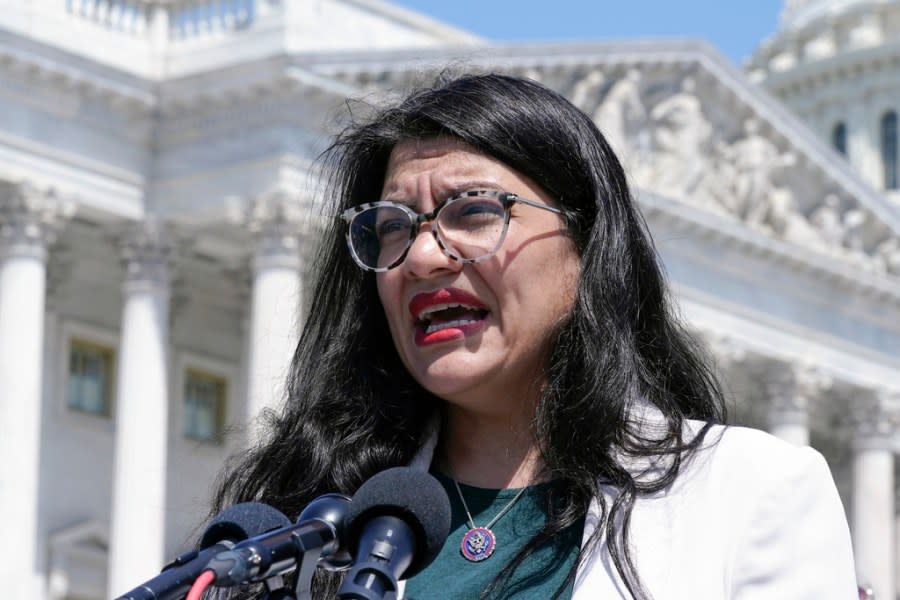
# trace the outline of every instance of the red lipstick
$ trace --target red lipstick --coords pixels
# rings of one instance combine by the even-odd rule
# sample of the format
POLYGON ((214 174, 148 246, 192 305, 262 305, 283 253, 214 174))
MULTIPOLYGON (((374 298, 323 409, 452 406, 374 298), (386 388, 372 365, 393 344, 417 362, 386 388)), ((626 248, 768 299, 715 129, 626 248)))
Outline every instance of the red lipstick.
POLYGON ((409 303, 409 310, 415 321, 415 341, 418 346, 428 345, 461 338, 484 327, 488 309, 476 296, 463 290, 455 288, 447 288, 439 290, 416 294, 409 303))

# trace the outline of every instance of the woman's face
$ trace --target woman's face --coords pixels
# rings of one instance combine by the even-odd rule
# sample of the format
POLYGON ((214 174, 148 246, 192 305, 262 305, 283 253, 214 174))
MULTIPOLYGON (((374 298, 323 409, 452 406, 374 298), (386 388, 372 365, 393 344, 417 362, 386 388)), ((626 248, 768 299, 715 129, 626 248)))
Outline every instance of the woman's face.
MULTIPOLYGON (((452 404, 480 411, 502 411, 521 403, 525 395, 534 401, 540 390, 547 350, 558 327, 571 313, 580 267, 579 256, 566 232, 560 214, 519 203, 512 204, 507 238, 495 255, 483 262, 463 265, 443 254, 427 223, 421 229, 401 266, 376 275, 378 292, 397 351, 409 372, 423 387, 452 404)), ((405 204, 420 213, 432 211, 440 202, 460 191, 487 189, 514 193, 523 198, 550 205, 555 201, 529 178, 453 137, 401 142, 391 153, 381 198, 405 204)))

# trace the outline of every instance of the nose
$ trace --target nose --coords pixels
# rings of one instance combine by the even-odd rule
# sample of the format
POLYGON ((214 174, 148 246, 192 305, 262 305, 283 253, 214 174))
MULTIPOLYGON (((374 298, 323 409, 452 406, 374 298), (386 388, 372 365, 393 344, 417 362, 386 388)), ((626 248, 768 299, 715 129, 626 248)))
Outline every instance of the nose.
POLYGON ((433 223, 423 223, 408 250, 401 267, 407 275, 416 278, 427 278, 446 273, 459 271, 463 265, 452 258, 442 249, 433 223))

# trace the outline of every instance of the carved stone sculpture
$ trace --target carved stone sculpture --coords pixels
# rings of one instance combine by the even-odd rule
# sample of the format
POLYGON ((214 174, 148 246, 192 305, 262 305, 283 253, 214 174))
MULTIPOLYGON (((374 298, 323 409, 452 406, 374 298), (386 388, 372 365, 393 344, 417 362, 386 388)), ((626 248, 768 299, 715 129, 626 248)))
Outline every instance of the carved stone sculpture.
POLYGON ((832 194, 828 194, 825 198, 821 205, 816 208, 811 214, 810 221, 817 230, 822 241, 828 249, 832 249, 842 247, 846 232, 842 216, 840 212, 840 201, 838 197, 832 194))
POLYGON ((583 77, 576 82, 571 91, 571 100, 573 104, 583 111, 589 113, 594 110, 600 98, 601 89, 606 79, 605 74, 599 69, 596 68, 591 70, 583 77))
POLYGON ((777 237, 789 242, 804 246, 820 246, 820 238, 817 232, 810 224, 806 218, 797 208, 793 193, 785 188, 775 188, 769 194, 767 201, 767 211, 761 227, 767 227, 777 237))
POLYGON ((655 184, 658 188, 677 193, 686 198, 697 188, 709 165, 709 153, 707 148, 713 129, 703 112, 701 103, 695 93, 695 82, 689 77, 683 80, 680 91, 659 102, 651 111, 653 126, 655 184))
POLYGON ((640 89, 641 74, 639 70, 632 69, 612 85, 593 115, 594 120, 616 153, 625 157, 634 154, 636 144, 634 138, 647 126, 647 112, 641 98, 640 89))
POLYGON ((900 276, 900 238, 892 235, 886 239, 879 243, 875 251, 875 259, 874 264, 877 271, 897 276, 900 276))
POLYGON ((750 226, 763 229, 771 211, 771 199, 775 191, 779 189, 773 182, 773 175, 779 170, 794 164, 796 160, 792 153, 782 153, 772 141, 759 134, 759 123, 751 118, 744 122, 744 136, 729 146, 721 148, 725 158, 732 163, 734 170, 734 178, 732 185, 731 212, 750 226))

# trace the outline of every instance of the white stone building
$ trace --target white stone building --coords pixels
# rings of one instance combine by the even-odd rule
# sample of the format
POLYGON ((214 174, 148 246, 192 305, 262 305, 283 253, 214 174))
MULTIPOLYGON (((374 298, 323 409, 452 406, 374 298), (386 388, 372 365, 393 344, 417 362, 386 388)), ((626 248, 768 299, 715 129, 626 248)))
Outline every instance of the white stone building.
POLYGON ((900 169, 898 159, 898 115, 900 105, 900 3, 875 0, 786 0, 779 30, 760 45, 748 66, 750 78, 760 82, 806 122, 824 140, 851 163, 869 184, 884 191, 894 201, 900 204, 900 169))
MULTIPOLYGON (((880 600, 896 595, 897 547, 894 471, 900 395, 900 211, 861 165, 862 177, 826 141, 834 119, 845 118, 849 157, 870 155, 853 119, 826 102, 829 116, 811 120, 826 142, 709 46, 694 41, 499 46, 378 0, 101 0, 10 0, 0 14, 0 508, 17 548, 0 566, 9 598, 86 600, 110 597, 155 574, 163 561, 191 540, 221 461, 245 442, 259 408, 275 403, 302 312, 304 267, 317 226, 315 157, 338 126, 348 96, 376 103, 452 64, 463 70, 495 69, 533 77, 565 93, 595 119, 624 157, 686 319, 708 341, 730 387, 737 419, 820 450, 829 458, 851 519, 860 580, 873 586, 880 600)), ((775 91, 787 68, 769 75, 765 44, 754 59, 754 74, 775 91)), ((794 31, 812 4, 866 4, 787 2, 783 31, 794 31)))

